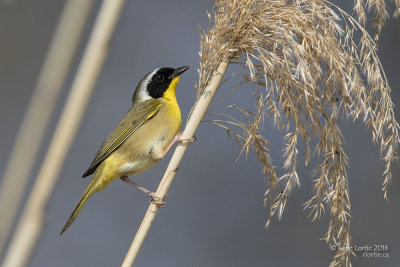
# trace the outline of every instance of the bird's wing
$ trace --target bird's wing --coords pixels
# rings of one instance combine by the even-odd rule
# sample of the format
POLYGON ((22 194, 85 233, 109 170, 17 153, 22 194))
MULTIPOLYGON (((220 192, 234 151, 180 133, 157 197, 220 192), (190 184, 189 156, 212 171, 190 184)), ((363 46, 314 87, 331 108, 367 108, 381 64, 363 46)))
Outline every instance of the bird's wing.
POLYGON ((151 99, 139 104, 137 104, 129 110, 119 124, 109 136, 99 149, 93 161, 90 166, 85 172, 82 176, 82 178, 86 177, 93 173, 102 162, 113 152, 132 134, 140 127, 150 119, 157 113, 160 108, 162 104, 155 99, 151 99))

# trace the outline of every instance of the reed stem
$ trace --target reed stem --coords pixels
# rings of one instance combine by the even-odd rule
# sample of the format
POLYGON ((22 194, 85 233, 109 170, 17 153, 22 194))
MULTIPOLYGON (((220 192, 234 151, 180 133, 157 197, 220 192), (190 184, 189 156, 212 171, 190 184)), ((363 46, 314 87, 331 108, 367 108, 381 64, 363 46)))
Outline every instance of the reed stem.
POLYGON ((2 216, 0 227, 0 256, 2 253, 15 218, 16 214, 21 203, 26 186, 29 181, 30 174, 43 139, 47 129, 59 95, 62 89, 80 40, 87 18, 94 0, 68 0, 64 7, 46 56, 30 102, 26 111, 19 130, 0 186, 0 213, 2 216))
POLYGON ((75 136, 94 87, 96 81, 99 75, 108 51, 108 45, 113 33, 125 0, 104 0, 99 12, 82 60, 63 111, 35 183, 17 227, 16 232, 8 250, 2 266, 7 267, 11 266, 16 267, 22 267, 26 265, 42 230, 45 211, 44 210, 49 199, 62 167, 66 156, 75 136))

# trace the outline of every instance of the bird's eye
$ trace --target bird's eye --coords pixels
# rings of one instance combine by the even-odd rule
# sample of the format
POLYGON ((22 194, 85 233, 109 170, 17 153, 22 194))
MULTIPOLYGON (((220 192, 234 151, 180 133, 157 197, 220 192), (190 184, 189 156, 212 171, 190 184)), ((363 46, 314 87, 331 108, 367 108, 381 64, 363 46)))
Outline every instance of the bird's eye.
POLYGON ((155 81, 159 83, 163 82, 164 80, 164 75, 160 74, 157 74, 155 77, 155 81))

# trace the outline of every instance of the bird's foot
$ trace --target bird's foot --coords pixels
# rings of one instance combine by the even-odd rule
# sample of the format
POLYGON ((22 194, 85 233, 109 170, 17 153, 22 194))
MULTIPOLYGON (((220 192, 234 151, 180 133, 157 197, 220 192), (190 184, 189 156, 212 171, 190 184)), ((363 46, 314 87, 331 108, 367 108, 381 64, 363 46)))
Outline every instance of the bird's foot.
MULTIPOLYGON (((152 198, 152 201, 155 197, 155 192, 149 192, 147 193, 150 198, 152 198)), ((170 195, 168 194, 166 194, 165 197, 166 198, 170 197, 170 195)))
POLYGON ((182 133, 181 131, 178 135, 177 142, 182 144, 186 144, 186 143, 190 144, 197 140, 196 136, 194 136, 190 138, 182 138, 183 131, 182 133))
POLYGON ((162 208, 166 206, 166 205, 165 201, 158 201, 153 199, 149 202, 152 204, 154 204, 162 208))
MULTIPOLYGON (((157 205, 162 208, 163 207, 167 206, 166 205, 165 201, 163 199, 156 197, 155 196, 155 192, 152 192, 148 194, 151 198, 151 199, 150 203, 153 204, 157 205)), ((168 193, 165 197, 169 197, 168 193)))

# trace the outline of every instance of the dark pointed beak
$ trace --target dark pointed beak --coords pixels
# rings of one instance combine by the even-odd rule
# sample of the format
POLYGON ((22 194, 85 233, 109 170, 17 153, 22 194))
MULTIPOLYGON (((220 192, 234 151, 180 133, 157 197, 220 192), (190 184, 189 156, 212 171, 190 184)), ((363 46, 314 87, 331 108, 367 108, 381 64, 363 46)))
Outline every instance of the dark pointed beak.
POLYGON ((184 67, 176 68, 174 73, 172 74, 170 78, 172 78, 172 79, 176 77, 181 75, 183 73, 191 67, 188 66, 182 66, 184 67))

